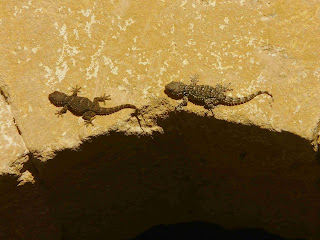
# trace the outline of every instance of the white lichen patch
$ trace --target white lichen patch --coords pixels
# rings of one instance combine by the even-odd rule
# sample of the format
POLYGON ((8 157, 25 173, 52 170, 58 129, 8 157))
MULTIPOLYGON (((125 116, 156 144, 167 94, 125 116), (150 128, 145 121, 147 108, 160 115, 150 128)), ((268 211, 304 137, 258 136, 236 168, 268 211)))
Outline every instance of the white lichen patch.
MULTIPOLYGON (((72 46, 71 46, 68 44, 64 43, 63 46, 63 47, 61 51, 61 57, 60 55, 58 63, 63 61, 63 60, 65 56, 69 57, 73 57, 79 53, 81 52, 78 49, 78 47, 72 46)), ((60 52, 60 50, 57 51, 60 52)))
POLYGON ((130 18, 126 20, 125 21, 123 26, 120 24, 117 25, 121 31, 125 31, 128 29, 126 28, 130 26, 134 23, 136 22, 131 18, 130 18))
POLYGON ((170 30, 170 33, 173 34, 175 33, 175 25, 173 23, 172 26, 170 30))
POLYGON ((46 74, 45 73, 44 77, 49 80, 44 83, 48 86, 50 86, 54 80, 53 74, 53 70, 48 67, 50 66, 46 66, 42 64, 44 63, 40 63, 39 66, 43 68, 45 70, 46 74))
POLYGON ((130 85, 130 84, 127 78, 123 78, 123 80, 122 81, 128 85, 130 85))
POLYGON ((123 85, 119 85, 118 88, 120 91, 123 91, 127 93, 130 91, 125 87, 123 85))
POLYGON ((59 36, 63 36, 64 40, 67 41, 67 31, 66 30, 67 28, 65 24, 59 29, 59 36))
POLYGON ((101 44, 98 48, 97 52, 95 52, 91 57, 90 67, 86 68, 86 73, 87 79, 97 78, 97 76, 99 69, 99 58, 104 47, 105 43, 102 39, 101 44))
POLYGON ((112 59, 105 56, 103 56, 104 61, 104 65, 109 66, 110 69, 112 74, 117 75, 118 75, 118 67, 116 66, 115 65, 112 60, 112 59))
POLYGON ((168 70, 164 67, 161 67, 159 72, 159 76, 160 74, 162 77, 164 71, 165 72, 168 70))
MULTIPOLYGON (((163 87, 162 84, 163 82, 160 77, 157 82, 157 85, 159 88, 163 87)), ((159 96, 159 93, 157 93, 157 96, 159 96)))
POLYGON ((150 64, 149 65, 151 64, 148 58, 143 61, 142 58, 139 58, 139 64, 144 65, 150 64))
POLYGON ((187 44, 185 44, 186 47, 195 46, 196 45, 196 41, 195 41, 192 39, 188 39, 187 44))
POLYGON ((85 17, 89 17, 92 12, 92 9, 87 9, 85 10, 81 9, 83 10, 79 11, 78 12, 83 14, 85 17))
POLYGON ((67 28, 66 24, 63 24, 61 28, 59 28, 59 24, 56 21, 54 24, 55 28, 59 31, 59 36, 63 36, 63 46, 56 51, 59 53, 61 53, 56 63, 55 72, 56 77, 58 78, 58 82, 60 83, 65 77, 69 69, 68 64, 68 60, 65 60, 66 57, 69 57, 74 67, 76 63, 76 61, 73 57, 79 53, 78 47, 72 46, 69 45, 68 40, 68 35, 67 28))
POLYGON ((40 46, 38 46, 33 48, 30 50, 34 53, 36 53, 38 51, 39 47, 40 46))
POLYGON ((41 14, 43 12, 43 8, 41 7, 42 8, 38 8, 34 10, 34 13, 40 12, 41 14))
POLYGON ((55 72, 57 79, 58 77, 58 82, 61 83, 61 81, 65 78, 66 74, 69 69, 68 65, 67 67, 67 62, 65 61, 61 64, 59 65, 61 66, 56 66, 56 70, 55 72))
POLYGON ((184 64, 182 65, 188 65, 189 63, 190 62, 186 59, 184 59, 182 63, 184 64))
MULTIPOLYGON (((29 9, 32 3, 32 1, 30 0, 27 2, 27 5, 21 5, 20 7, 16 6, 14 6, 14 11, 13 15, 16 17, 18 14, 22 14, 24 8, 25 9, 29 9)), ((23 2, 22 0, 21 2, 23 2)))
POLYGON ((135 71, 131 69, 127 69, 126 72, 128 73, 130 77, 134 77, 134 73, 132 72, 136 72, 135 71))
POLYGON ((265 77, 260 73, 260 74, 257 79, 256 82, 259 83, 265 83, 266 81, 265 77))
MULTIPOLYGON (((13 137, 6 134, 3 134, 2 137, 2 141, 3 139, 5 143, 6 141, 6 144, 2 144, 1 147, 1 148, 5 148, 8 149, 13 146, 17 146, 17 145, 13 137)), ((3 130, 1 126, 1 132, 3 132, 3 130)), ((2 124, 3 128, 4 126, 2 124)), ((5 124, 7 125, 9 124, 5 124)), ((7 127, 9 126, 5 126, 7 127)))
POLYGON ((203 0, 203 3, 207 6, 215 7, 216 5, 216 0, 203 0))
POLYGON ((90 39, 91 37, 91 26, 96 23, 99 23, 100 25, 100 21, 95 20, 95 16, 96 15, 92 14, 89 22, 86 22, 86 26, 85 26, 84 30, 88 35, 90 39))
POLYGON ((294 111, 294 113, 298 113, 300 110, 301 109, 301 105, 297 105, 294 111))
POLYGON ((71 8, 66 6, 60 6, 58 9, 59 12, 61 12, 65 10, 70 14, 74 13, 73 12, 71 8))
POLYGON ((151 87, 152 86, 147 86, 143 91, 143 98, 147 98, 147 96, 149 93, 149 91, 148 91, 151 87))
POLYGON ((77 29, 74 29, 73 32, 76 38, 76 40, 79 40, 79 33, 77 29))
POLYGON ((22 167, 17 163, 19 158, 25 153, 27 153, 26 147, 21 137, 18 133, 15 126, 13 121, 11 109, 9 105, 5 103, 4 99, 0 96, 0 156, 0 175, 6 173, 15 174, 19 174, 19 171, 22 167))

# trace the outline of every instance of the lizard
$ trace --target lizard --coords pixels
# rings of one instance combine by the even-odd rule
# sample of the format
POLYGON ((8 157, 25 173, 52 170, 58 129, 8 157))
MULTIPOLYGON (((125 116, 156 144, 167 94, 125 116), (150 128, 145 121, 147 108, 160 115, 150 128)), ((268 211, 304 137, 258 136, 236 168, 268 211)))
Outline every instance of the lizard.
POLYGON ((85 125, 88 126, 89 124, 93 125, 92 121, 96 115, 108 115, 119 111, 126 108, 136 109, 136 114, 140 111, 135 105, 129 104, 124 104, 113 107, 107 108, 99 106, 99 102, 103 102, 105 104, 105 100, 111 100, 110 95, 104 95, 100 97, 95 97, 92 101, 86 97, 82 97, 78 96, 78 92, 80 92, 81 87, 76 86, 76 87, 72 89, 72 95, 68 95, 62 92, 56 91, 51 93, 48 97, 50 102, 57 107, 64 107, 55 113, 58 117, 62 116, 69 110, 73 114, 77 116, 82 116, 85 122, 85 125))
POLYGON ((169 96, 175 99, 182 99, 182 102, 175 108, 178 110, 187 105, 189 101, 202 105, 207 109, 206 116, 210 110, 213 115, 212 111, 217 105, 233 106, 243 104, 251 100, 257 96, 263 94, 268 94, 273 100, 273 96, 267 91, 258 91, 249 95, 245 97, 231 97, 226 95, 225 93, 234 90, 229 88, 230 83, 227 87, 218 83, 215 87, 208 85, 197 85, 198 79, 198 75, 196 74, 191 77, 191 84, 187 84, 180 82, 173 81, 165 85, 165 93, 169 96))

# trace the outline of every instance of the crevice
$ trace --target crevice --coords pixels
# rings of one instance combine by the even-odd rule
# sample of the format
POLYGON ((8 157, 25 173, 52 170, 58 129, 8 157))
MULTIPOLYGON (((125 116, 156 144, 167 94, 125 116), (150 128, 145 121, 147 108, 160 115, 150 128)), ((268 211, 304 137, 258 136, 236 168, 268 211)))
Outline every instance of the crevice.
POLYGON ((20 136, 22 135, 21 132, 21 131, 17 123, 16 122, 15 118, 13 116, 13 121, 15 128, 16 126, 17 131, 20 136))

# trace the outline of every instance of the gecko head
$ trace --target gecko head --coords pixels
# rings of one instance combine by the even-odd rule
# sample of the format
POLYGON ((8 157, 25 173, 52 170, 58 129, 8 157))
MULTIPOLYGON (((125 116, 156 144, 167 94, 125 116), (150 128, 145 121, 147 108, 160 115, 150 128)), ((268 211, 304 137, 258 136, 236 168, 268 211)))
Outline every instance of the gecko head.
POLYGON ((48 99, 49 97, 50 102, 54 105, 58 107, 63 107, 64 105, 64 101, 67 96, 66 94, 58 91, 54 91, 56 92, 50 93, 48 99))
POLYGON ((179 99, 183 97, 184 96, 184 92, 186 85, 184 83, 180 82, 178 82, 172 81, 172 82, 166 85, 165 88, 165 93, 171 97, 177 98, 179 99))

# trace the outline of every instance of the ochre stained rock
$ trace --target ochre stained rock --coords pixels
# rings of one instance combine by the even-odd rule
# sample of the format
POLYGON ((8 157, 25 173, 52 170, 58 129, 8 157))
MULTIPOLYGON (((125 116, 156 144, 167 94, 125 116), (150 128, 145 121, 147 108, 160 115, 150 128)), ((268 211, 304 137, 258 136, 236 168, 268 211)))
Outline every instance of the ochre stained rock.
MULTIPOLYGON (((318 149, 320 126, 320 51, 319 43, 320 11, 319 0, 275 1, 243 0, 172 0, 136 1, 132 0, 54 1, 13 0, 0 2, 0 25, 2 32, 0 43, 0 106, 1 112, 0 159, 1 191, 12 190, 9 195, 23 203, 21 187, 36 188, 41 198, 41 205, 54 210, 46 212, 53 227, 44 230, 46 236, 85 239, 109 234, 108 239, 121 239, 131 237, 155 224, 200 220, 212 222, 228 227, 258 227, 287 237, 320 238, 320 190, 319 186, 320 170, 318 149), (180 112, 174 110, 180 101, 168 97, 164 92, 164 86, 173 80, 188 83, 194 74, 199 74, 199 84, 212 85, 231 85, 227 96, 242 97, 257 91, 269 91, 275 100, 261 94, 249 102, 238 106, 219 106, 213 110, 214 116, 205 117, 205 108, 191 103, 180 112), (70 94, 72 87, 82 86, 79 96, 90 98, 111 95, 105 106, 110 107, 130 103, 141 109, 142 116, 135 117, 133 109, 125 109, 107 116, 97 116, 93 121, 94 125, 86 127, 83 119, 68 112, 59 119, 55 113, 61 109, 49 103, 48 95, 56 90, 70 94), (19 186, 13 189, 6 184, 8 174, 14 176, 19 186)), ((41 216, 41 208, 31 204, 33 195, 28 194, 31 209, 41 216)), ((21 229, 6 238, 18 238, 29 230, 21 229)))

